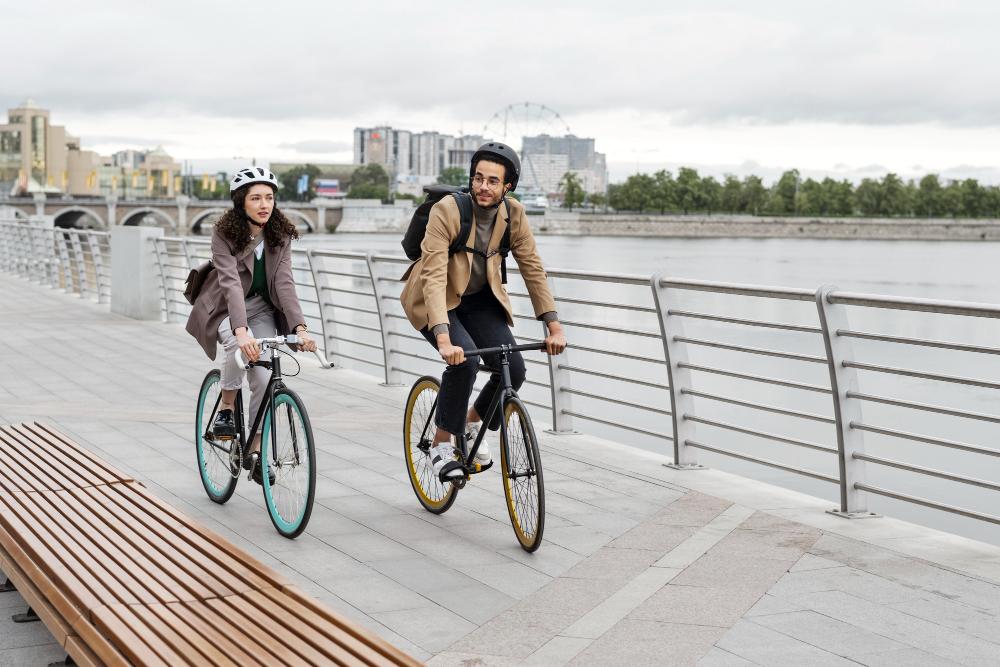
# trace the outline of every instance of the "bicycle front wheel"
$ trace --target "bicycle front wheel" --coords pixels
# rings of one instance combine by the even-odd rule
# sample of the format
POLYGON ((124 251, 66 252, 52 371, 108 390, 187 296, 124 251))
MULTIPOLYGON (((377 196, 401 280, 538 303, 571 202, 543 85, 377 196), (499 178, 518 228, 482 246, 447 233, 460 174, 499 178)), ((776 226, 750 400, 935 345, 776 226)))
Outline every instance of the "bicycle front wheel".
POLYGON ((223 504, 230 499, 236 488, 240 469, 238 459, 238 439, 221 440, 216 438, 212 430, 219 403, 221 390, 220 372, 217 368, 207 374, 202 383, 197 401, 195 444, 198 467, 201 480, 209 498, 216 503, 223 504))
POLYGON ((418 500, 427 511, 437 514, 447 511, 455 501, 457 494, 457 489, 454 484, 441 482, 435 472, 430 459, 430 449, 436 429, 434 419, 440 385, 436 378, 429 376, 423 376, 415 382, 408 397, 404 414, 404 456, 410 481, 418 500))
POLYGON ((540 455, 532 423, 525 407, 519 398, 515 397, 504 402, 505 432, 502 436, 501 449, 501 469, 508 510, 515 533, 523 549, 532 553, 541 545, 545 516, 543 476, 540 455))
POLYGON ((265 503, 274 526, 281 535, 288 538, 295 538, 306 529, 313 506, 316 483, 316 461, 315 444, 310 422, 303 403, 293 390, 282 387, 274 393, 273 411, 269 408, 264 423, 261 445, 262 481, 265 503), (276 441, 271 443, 271 419, 275 419, 276 441), (270 481, 268 469, 273 472, 274 482, 270 481))

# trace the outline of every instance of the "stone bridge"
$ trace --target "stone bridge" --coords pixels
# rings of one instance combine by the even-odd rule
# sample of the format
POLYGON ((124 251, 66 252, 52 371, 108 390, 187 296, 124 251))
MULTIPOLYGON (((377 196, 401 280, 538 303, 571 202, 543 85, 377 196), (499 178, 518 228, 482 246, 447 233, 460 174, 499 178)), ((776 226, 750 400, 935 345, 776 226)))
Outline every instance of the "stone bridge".
MULTIPOLYGON (((228 200, 199 200, 182 196, 172 199, 123 200, 115 197, 99 198, 47 198, 43 195, 35 195, 34 198, 17 198, 0 201, 0 209, 13 210, 14 216, 27 218, 30 214, 54 216, 56 227, 106 230, 114 226, 127 225, 132 226, 141 224, 164 227, 168 234, 200 234, 203 226, 207 229, 229 205, 228 200)), ((317 200, 312 202, 281 202, 281 211, 302 231, 322 233, 340 221, 341 202, 317 200)))

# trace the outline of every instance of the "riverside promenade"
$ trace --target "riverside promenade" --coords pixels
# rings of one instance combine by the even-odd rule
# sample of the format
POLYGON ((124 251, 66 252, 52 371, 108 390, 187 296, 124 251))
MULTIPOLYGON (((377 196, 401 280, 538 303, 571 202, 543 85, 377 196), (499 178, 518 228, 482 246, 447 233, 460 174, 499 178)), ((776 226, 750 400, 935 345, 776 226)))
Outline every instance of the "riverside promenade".
MULTIPOLYGON (((307 532, 294 542, 278 536, 267 517, 258 486, 243 479, 230 503, 220 506, 208 501, 197 475, 193 443, 193 412, 198 386, 211 364, 179 324, 134 321, 108 312, 108 308, 0 272, 0 423, 45 420, 145 484, 149 489, 324 601, 428 664, 438 666, 566 665, 984 665, 1000 665, 1000 548, 892 519, 849 521, 826 514, 832 503, 715 470, 678 472, 661 466, 668 457, 585 435, 551 436, 538 424, 546 480, 547 524, 542 549, 531 555, 518 548, 505 509, 499 476, 492 470, 467 485, 450 511, 438 517, 420 509, 405 474, 400 432, 406 388, 380 387, 378 378, 347 370, 323 370, 303 355, 303 374, 287 381, 307 404, 319 448, 319 479, 315 510, 307 532)), ((42 624, 14 625, 9 616, 26 605, 17 593, 0 594, 0 665, 45 665, 66 656, 42 624)))

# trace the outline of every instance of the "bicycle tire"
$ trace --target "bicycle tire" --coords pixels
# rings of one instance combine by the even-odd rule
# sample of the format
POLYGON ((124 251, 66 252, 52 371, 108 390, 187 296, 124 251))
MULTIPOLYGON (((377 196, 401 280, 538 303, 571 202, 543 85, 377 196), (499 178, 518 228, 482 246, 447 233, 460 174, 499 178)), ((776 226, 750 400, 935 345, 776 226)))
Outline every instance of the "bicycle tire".
POLYGON ((522 401, 515 396, 504 401, 504 416, 506 427, 501 438, 501 471, 508 511, 514 531, 522 548, 529 553, 537 550, 542 542, 545 514, 544 485, 540 454, 532 422, 522 401))
POLYGON ((302 401, 294 391, 284 386, 274 393, 273 413, 270 405, 264 420, 260 458, 262 466, 262 484, 265 504, 274 527, 282 536, 291 539, 301 534, 308 524, 313 506, 316 486, 316 457, 315 442, 308 415, 302 401), (271 421, 275 416, 277 412, 277 443, 271 443, 271 421), (275 483, 271 484, 267 470, 269 466, 275 471, 275 483), (272 445, 276 454, 272 456, 272 445))
POLYGON ((452 506, 457 496, 458 489, 454 484, 441 482, 433 469, 429 453, 421 445, 426 447, 433 438, 434 426, 433 417, 440 386, 438 379, 432 376, 422 376, 414 383, 408 396, 404 413, 403 435, 404 457, 409 478, 417 499, 426 510, 435 514, 442 514, 452 506), (420 440, 421 432, 425 432, 424 442, 420 440))
POLYGON ((223 441, 215 441, 209 433, 209 424, 215 420, 214 406, 217 392, 222 389, 218 386, 221 380, 220 370, 214 369, 205 376, 201 385, 196 410, 195 440, 196 456, 201 480, 208 496, 214 502, 222 505, 230 499, 236 488, 239 475, 239 467, 234 475, 226 458, 230 455, 233 447, 238 447, 238 439, 223 441))

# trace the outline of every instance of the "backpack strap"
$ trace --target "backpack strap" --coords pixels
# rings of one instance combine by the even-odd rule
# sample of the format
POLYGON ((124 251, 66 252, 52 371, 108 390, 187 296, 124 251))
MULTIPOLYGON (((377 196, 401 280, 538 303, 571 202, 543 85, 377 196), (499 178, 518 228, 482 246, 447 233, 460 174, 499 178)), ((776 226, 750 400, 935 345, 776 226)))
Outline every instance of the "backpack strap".
POLYGON ((460 212, 460 231, 458 237, 449 249, 449 257, 459 252, 468 252, 479 255, 486 259, 497 253, 501 254, 501 264, 502 284, 507 284, 506 258, 510 251, 510 204, 505 196, 503 200, 506 207, 506 227, 498 249, 488 253, 481 252, 467 245, 470 236, 474 218, 471 195, 465 196, 461 193, 452 194, 458 205, 460 212))

